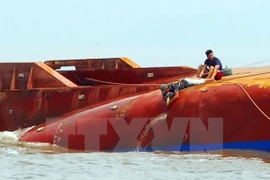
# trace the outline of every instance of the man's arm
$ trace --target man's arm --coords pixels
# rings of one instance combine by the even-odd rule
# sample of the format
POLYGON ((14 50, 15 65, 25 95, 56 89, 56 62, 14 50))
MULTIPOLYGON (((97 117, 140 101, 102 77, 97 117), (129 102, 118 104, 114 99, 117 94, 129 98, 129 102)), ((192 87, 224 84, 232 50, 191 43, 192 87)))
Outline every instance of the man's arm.
POLYGON ((217 58, 215 60, 215 66, 212 74, 210 78, 210 79, 214 79, 214 78, 216 75, 221 65, 221 61, 217 58))
POLYGON ((166 100, 166 105, 167 107, 170 103, 170 98, 169 96, 166 100))
POLYGON ((169 107, 174 101, 178 99, 179 95, 178 96, 178 92, 175 92, 173 98, 167 97, 167 101, 165 102, 167 102, 166 106, 169 107))
POLYGON ((221 65, 216 65, 214 68, 212 75, 210 78, 210 79, 214 79, 214 78, 216 75, 220 66, 221 65))

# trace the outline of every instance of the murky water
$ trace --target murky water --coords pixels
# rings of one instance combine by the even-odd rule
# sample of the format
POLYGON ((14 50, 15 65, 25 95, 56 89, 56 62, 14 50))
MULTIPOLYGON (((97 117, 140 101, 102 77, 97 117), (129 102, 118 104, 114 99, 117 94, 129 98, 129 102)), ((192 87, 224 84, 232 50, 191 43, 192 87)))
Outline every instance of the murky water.
POLYGON ((225 151, 202 153, 197 154, 193 153, 171 153, 159 152, 151 153, 139 152, 117 153, 84 153, 68 152, 61 148, 45 144, 18 143, 17 138, 20 133, 24 130, 12 132, 0 132, 0 168, 1 166, 0 174, 1 180, 8 179, 76 179, 132 179, 154 179, 158 180, 169 179, 193 180, 198 179, 208 179, 212 180, 221 179, 270 179, 270 164, 266 162, 270 159, 270 154, 265 152, 243 151, 225 151))

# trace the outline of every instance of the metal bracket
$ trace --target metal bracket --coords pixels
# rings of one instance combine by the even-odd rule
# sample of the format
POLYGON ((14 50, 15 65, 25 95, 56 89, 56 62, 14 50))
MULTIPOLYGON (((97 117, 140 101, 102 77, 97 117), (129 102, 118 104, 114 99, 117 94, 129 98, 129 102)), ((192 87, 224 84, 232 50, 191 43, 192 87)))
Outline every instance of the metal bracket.
POLYGON ((113 105, 112 107, 111 105, 111 110, 115 110, 119 107, 117 105, 113 105))

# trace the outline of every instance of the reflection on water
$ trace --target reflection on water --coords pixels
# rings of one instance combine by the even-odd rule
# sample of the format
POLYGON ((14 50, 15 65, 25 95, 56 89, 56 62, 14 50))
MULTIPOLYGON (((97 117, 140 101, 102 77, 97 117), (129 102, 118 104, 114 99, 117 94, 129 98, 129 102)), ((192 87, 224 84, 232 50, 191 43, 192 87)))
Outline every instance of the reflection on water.
POLYGON ((190 180, 195 179, 208 179, 212 180, 221 179, 270 179, 270 164, 268 163, 270 159, 270 153, 255 151, 246 151, 228 150, 203 153, 171 152, 156 152, 152 153, 140 152, 116 153, 102 153, 98 152, 86 153, 79 153, 75 151, 68 151, 59 147, 47 144, 19 143, 18 136, 26 130, 20 130, 13 132, 4 132, 0 133, 0 148, 1 170, 0 172, 1 180, 8 179, 135 179, 186 179, 190 180))

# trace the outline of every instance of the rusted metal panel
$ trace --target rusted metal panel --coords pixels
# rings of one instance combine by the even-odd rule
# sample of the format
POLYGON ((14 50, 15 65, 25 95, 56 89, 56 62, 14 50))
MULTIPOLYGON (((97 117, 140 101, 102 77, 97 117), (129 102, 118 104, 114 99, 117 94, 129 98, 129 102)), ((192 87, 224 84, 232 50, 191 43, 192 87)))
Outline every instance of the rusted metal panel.
POLYGON ((67 79, 57 72, 52 69, 48 66, 43 63, 35 63, 36 65, 34 68, 34 81, 35 87, 40 87, 38 88, 44 87, 42 88, 53 87, 77 87, 77 85, 72 82, 68 79, 67 79))
MULTIPOLYGON (((90 136, 89 142, 93 142, 95 137, 91 137, 90 127, 97 133, 102 122, 99 118, 116 118, 111 122, 106 120, 107 132, 100 139, 98 150, 114 150, 120 137, 114 125, 120 126, 122 122, 139 124, 130 129, 120 128, 121 133, 128 137, 142 137, 138 133, 140 122, 135 118, 155 118, 166 113, 166 122, 158 126, 172 127, 174 117, 201 118, 203 125, 208 126, 208 117, 219 117, 224 119, 224 142, 228 143, 238 141, 260 141, 270 139, 269 129, 270 121, 266 118, 270 113, 269 109, 270 89, 270 67, 233 69, 233 75, 223 77, 221 81, 210 82, 185 89, 179 92, 179 99, 166 109, 159 91, 159 85, 177 80, 184 77, 196 78, 196 69, 185 67, 141 68, 129 61, 118 58, 112 59, 93 60, 63 61, 49 61, 45 64, 39 63, 14 64, 10 63, 0 66, 0 70, 3 72, 1 80, 2 86, 0 93, 0 130, 14 130, 41 124, 24 135, 20 141, 27 141, 56 143, 65 147, 84 150, 89 150, 83 136, 74 130, 74 126, 85 135, 90 136), (64 65, 73 65, 82 70, 57 72, 53 70, 64 65), (77 78, 81 80, 87 78, 96 80, 90 84, 82 84, 77 78), (62 138, 56 141, 54 136, 44 134, 43 128, 62 138), (22 81, 17 81, 24 75, 18 75, 23 72, 26 78, 22 81), (73 116, 79 117, 74 121, 70 120, 73 116), (63 122, 68 123, 63 126, 63 122), (72 137, 68 138, 71 133, 72 137)), ((163 134, 161 146, 174 145, 178 142, 176 131, 171 134, 163 134)), ((143 145, 149 145, 154 136, 153 132, 143 136, 145 139, 143 145)), ((125 148, 133 148, 135 140, 131 140, 121 145, 125 148)), ((190 141, 190 133, 188 128, 185 132, 185 144, 190 141)), ((202 130, 195 127, 195 134, 200 135, 202 130)), ((145 122, 145 129, 151 120, 145 122)), ((142 128, 139 133, 145 132, 142 128)), ((214 140, 210 136, 209 141, 214 140)))
POLYGON ((15 130, 19 128, 23 128, 39 124, 46 121, 46 119, 55 118, 61 115, 72 112, 72 111, 87 107, 90 108, 95 106, 99 104, 115 100, 120 98, 124 96, 130 95, 136 93, 141 93, 153 90, 155 88, 148 86, 138 88, 122 86, 124 87, 110 86, 97 87, 97 88, 88 87, 74 88, 76 89, 65 88, 57 89, 59 88, 37 89, 26 90, 1 91, 1 98, 0 102, 1 106, 1 120, 7 122, 5 125, 1 125, 0 130, 15 130))
POLYGON ((0 90, 4 89, 3 88, 3 71, 0 67, 0 90))
POLYGON ((73 66, 77 69, 75 70, 99 70, 103 69, 107 70, 122 69, 128 69, 137 68, 141 67, 131 60, 125 57, 121 58, 99 58, 79 59, 59 60, 51 60, 45 61, 45 64, 49 66, 54 69, 59 69, 62 67, 69 66, 73 66))
MULTIPOLYGON (((196 72, 196 70, 192 68, 176 67, 167 67, 163 68, 145 68, 123 69, 119 69, 111 71, 105 70, 84 70, 71 72, 69 71, 63 71, 58 73, 60 73, 67 78, 78 85, 83 85, 83 82, 87 83, 90 85, 100 85, 105 83, 94 81, 91 82, 91 79, 98 80, 106 81, 114 83, 138 84, 142 84, 149 83, 156 81, 166 81, 168 78, 177 76, 181 77, 182 76, 188 77, 186 76, 194 75, 196 72)), ((176 80, 178 79, 174 79, 174 81, 176 80)))
MULTIPOLYGON (((65 147, 80 150, 107 151, 120 151, 124 149, 136 149, 138 140, 142 141, 143 148, 154 143, 161 147, 180 146, 182 142, 179 142, 179 136, 183 133, 183 144, 186 145, 193 143, 192 145, 199 145, 205 143, 223 143, 265 141, 270 139, 270 135, 269 130, 270 122, 253 104, 241 88, 233 84, 224 84, 220 86, 209 86, 208 91, 202 92, 198 86, 193 89, 180 92, 181 96, 169 109, 165 110, 165 104, 158 90, 150 93, 123 99, 91 109, 76 114, 76 119, 72 121, 72 125, 65 127, 59 136, 61 137, 55 144, 65 147), (208 118, 222 118, 222 127, 216 127, 211 133, 222 131, 222 140, 212 134, 205 135, 205 128, 209 126, 208 118), (188 118, 189 123, 197 118, 201 124, 198 124, 190 129, 190 125, 183 128, 180 126, 175 130, 170 132, 168 128, 173 126, 173 121, 182 121, 185 119, 177 119, 177 117, 188 118), (163 119, 158 120, 150 127, 149 131, 144 131, 148 126, 151 121, 163 114, 166 113, 163 119), (106 131, 103 132, 101 128, 104 124, 104 119, 106 124, 106 131), (152 140, 158 134, 159 139, 152 140), (198 138, 192 141, 191 136, 198 138), (92 146, 94 142, 98 146, 92 146), (96 137, 100 137, 97 142, 96 137), (141 136, 143 132, 147 133, 141 136), (119 140, 121 142, 119 147, 119 140), (143 137, 143 139, 138 138, 143 137)), ((245 85, 246 90, 257 103, 260 108, 268 114, 270 112, 268 106, 270 95, 270 88, 264 89, 257 86, 253 86, 248 89, 245 85)), ((33 142, 44 142, 45 135, 41 135, 36 131, 38 127, 31 130, 22 137, 20 141, 33 142)), ((70 118, 73 114, 60 120, 53 125, 49 126, 44 126, 51 132, 58 132, 58 123, 70 118)), ((52 143, 52 138, 47 141, 52 143)), ((174 122, 174 125, 178 124, 174 122)))

